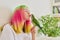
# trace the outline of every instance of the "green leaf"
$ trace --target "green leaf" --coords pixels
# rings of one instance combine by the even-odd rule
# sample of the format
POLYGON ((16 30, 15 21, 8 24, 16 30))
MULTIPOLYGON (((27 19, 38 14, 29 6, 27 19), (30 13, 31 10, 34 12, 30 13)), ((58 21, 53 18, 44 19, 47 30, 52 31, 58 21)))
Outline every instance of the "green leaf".
MULTIPOLYGON (((56 36, 60 36, 60 28, 59 28, 57 23, 58 23, 59 20, 60 22, 60 19, 52 17, 49 15, 45 15, 47 16, 43 16, 38 20, 41 20, 39 21, 43 23, 40 23, 44 26, 42 27, 43 33, 49 36, 56 37, 56 36)), ((42 29, 39 29, 39 31, 40 30, 42 29)), ((42 31, 40 31, 40 32, 41 32, 42 31)))
POLYGON ((40 28, 40 24, 33 14, 32 13, 32 18, 31 16, 32 20, 32 21, 34 25, 39 27, 41 30, 42 28, 41 26, 40 28))

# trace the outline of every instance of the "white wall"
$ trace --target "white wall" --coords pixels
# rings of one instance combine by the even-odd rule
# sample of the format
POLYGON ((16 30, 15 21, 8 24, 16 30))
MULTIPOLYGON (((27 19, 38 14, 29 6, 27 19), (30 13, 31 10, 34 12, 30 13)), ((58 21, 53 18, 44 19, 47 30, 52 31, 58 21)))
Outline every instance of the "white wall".
POLYGON ((51 1, 49 0, 0 0, 0 6, 7 6, 8 7, 13 11, 17 5, 25 4, 26 5, 30 8, 31 13, 34 13, 37 17, 41 17, 39 16, 44 15, 52 12, 51 9, 51 1))

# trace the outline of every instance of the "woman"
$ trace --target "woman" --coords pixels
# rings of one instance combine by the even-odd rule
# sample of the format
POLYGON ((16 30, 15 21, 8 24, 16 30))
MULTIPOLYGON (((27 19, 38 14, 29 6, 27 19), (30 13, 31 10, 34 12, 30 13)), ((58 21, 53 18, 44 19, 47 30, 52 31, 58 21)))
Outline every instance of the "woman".
POLYGON ((14 12, 13 17, 12 15, 10 23, 6 24, 3 29, 1 36, 1 38, 0 39, 3 40, 35 40, 35 27, 34 29, 33 25, 31 21, 31 15, 28 10, 28 8, 24 5, 20 5, 22 6, 17 7, 14 12), (3 37, 4 37, 4 38, 3 39, 3 37), (32 38, 31 39, 31 37, 32 37, 32 38), (11 39, 9 39, 9 38, 10 38, 11 39))
MULTIPOLYGON (((24 33, 23 34, 25 33, 30 35, 31 32, 32 36, 32 40, 35 40, 35 28, 33 26, 31 19, 31 15, 29 11, 27 6, 23 5, 22 5, 20 6, 19 6, 15 9, 14 14, 11 19, 11 22, 10 22, 12 26, 13 30, 14 28, 15 33, 17 33, 17 35, 24 33)), ((28 37, 27 40, 29 40, 28 37)), ((18 38, 17 37, 17 39, 18 39, 18 38)), ((30 39, 31 39, 31 38, 30 37, 30 39)))

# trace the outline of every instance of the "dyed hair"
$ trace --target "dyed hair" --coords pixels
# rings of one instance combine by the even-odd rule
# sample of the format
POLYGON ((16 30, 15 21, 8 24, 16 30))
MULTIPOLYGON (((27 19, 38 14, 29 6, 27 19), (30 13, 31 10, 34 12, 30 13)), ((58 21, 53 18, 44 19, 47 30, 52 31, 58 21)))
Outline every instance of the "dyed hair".
POLYGON ((12 17, 11 16, 11 21, 10 22, 13 27, 13 29, 14 29, 16 33, 20 33, 21 32, 24 25, 24 20, 25 22, 24 15, 21 10, 22 8, 23 10, 27 8, 25 5, 22 5, 17 7, 16 8, 12 17))

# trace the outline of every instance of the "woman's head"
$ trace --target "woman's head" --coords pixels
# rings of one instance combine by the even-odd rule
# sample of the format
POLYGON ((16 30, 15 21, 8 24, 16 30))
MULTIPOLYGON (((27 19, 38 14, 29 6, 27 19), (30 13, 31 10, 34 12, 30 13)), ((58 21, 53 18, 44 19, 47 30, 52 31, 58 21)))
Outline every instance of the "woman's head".
POLYGON ((21 11, 19 12, 23 14, 23 17, 25 20, 29 19, 30 15, 31 15, 29 11, 27 6, 25 5, 20 5, 22 6, 18 6, 16 9, 21 11))
POLYGON ((28 9, 27 6, 23 5, 16 7, 15 12, 14 10, 14 14, 11 19, 11 24, 14 26, 14 30, 18 33, 20 33, 23 29, 23 28, 25 21, 29 19, 30 18, 30 14, 28 9))

